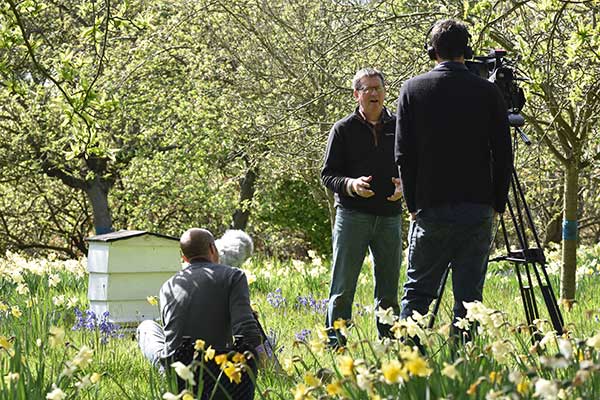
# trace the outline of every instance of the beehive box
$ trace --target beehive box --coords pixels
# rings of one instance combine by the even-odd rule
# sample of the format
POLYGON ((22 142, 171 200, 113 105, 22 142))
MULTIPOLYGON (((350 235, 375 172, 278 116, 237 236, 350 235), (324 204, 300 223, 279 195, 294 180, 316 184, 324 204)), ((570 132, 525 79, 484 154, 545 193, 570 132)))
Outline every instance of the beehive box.
POLYGON ((89 273, 88 297, 91 310, 98 315, 108 311, 110 320, 114 322, 138 322, 145 319, 155 319, 159 317, 159 308, 148 303, 147 296, 157 296, 162 284, 181 268, 178 238, 144 231, 130 230, 121 231, 98 235, 87 238, 89 245, 87 265, 89 273))

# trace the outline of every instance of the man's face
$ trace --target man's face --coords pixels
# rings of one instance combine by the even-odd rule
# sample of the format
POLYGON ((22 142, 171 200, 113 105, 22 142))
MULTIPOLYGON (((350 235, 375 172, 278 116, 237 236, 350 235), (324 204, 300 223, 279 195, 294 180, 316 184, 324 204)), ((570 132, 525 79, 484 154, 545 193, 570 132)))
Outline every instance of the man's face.
POLYGON ((378 117, 381 113, 385 94, 385 89, 380 78, 376 76, 372 76, 370 77, 363 77, 360 81, 358 88, 354 90, 354 96, 357 100, 359 107, 366 115, 378 117))

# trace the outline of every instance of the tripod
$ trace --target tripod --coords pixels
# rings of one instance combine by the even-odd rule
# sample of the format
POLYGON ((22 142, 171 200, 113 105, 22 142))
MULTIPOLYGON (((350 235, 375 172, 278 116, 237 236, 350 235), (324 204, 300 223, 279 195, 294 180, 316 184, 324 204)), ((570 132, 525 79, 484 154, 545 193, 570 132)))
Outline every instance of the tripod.
MULTIPOLYGON (((506 260, 513 263, 526 318, 531 333, 534 334, 533 321, 540 318, 534 288, 536 282, 545 304, 553 327, 559 336, 563 333, 564 321, 556 300, 546 268, 546 259, 519 179, 513 163, 511 175, 511 180, 507 205, 508 222, 505 222, 505 217, 501 215, 500 222, 506 247, 507 254, 491 259, 487 262, 506 260), (511 244, 507 230, 507 223, 511 224, 517 237, 518 246, 515 250, 511 244)), ((514 128, 513 155, 517 150, 517 132, 526 145, 530 145, 531 141, 520 128, 524 122, 519 114, 511 114, 521 118, 509 118, 511 124, 514 128)), ((442 277, 432 315, 427 326, 432 329, 439 308, 450 269, 450 265, 445 271, 442 277)), ((540 335, 533 335, 533 341, 538 340, 540 335)))

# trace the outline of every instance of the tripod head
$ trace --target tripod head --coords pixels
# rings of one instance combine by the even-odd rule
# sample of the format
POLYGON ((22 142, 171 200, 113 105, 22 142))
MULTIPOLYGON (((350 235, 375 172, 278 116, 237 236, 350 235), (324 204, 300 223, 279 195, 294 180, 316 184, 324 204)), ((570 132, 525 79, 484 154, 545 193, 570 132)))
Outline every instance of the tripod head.
POLYGON ((513 127, 519 134, 524 143, 529 146, 532 142, 521 128, 525 123, 525 119, 520 113, 510 112, 508 114, 509 126, 513 127))

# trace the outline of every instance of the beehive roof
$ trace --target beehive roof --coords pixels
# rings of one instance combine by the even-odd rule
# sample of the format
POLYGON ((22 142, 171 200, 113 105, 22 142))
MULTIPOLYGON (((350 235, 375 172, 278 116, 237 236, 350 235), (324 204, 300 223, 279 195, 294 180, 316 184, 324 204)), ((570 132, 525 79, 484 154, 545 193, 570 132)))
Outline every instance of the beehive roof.
POLYGON ((91 242, 110 242, 129 239, 130 238, 146 235, 149 235, 167 239, 179 241, 179 238, 167 235, 145 231, 137 230, 119 230, 119 231, 98 235, 93 236, 86 238, 86 241, 91 242))

